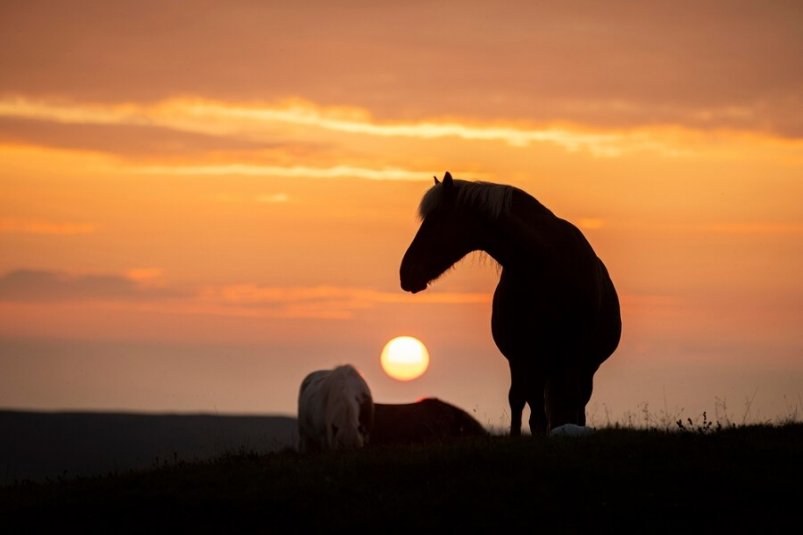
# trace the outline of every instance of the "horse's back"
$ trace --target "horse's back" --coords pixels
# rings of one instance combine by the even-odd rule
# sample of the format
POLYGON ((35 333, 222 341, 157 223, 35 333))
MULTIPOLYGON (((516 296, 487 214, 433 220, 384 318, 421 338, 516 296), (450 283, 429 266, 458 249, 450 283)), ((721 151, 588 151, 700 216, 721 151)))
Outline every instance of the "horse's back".
POLYGON ((373 434, 371 440, 371 445, 407 444, 437 441, 465 437, 485 436, 487 432, 480 423, 460 408, 435 398, 427 398, 418 402, 405 404, 375 404, 375 421, 373 434))
POLYGON ((569 222, 548 213, 546 227, 551 235, 548 239, 553 253, 548 260, 529 263, 529 268, 503 269, 494 295, 492 314, 492 331, 494 339, 501 352, 510 359, 519 354, 534 351, 545 354, 583 352, 597 366, 613 353, 618 344, 621 332, 621 321, 618 297, 613 283, 604 264, 580 230, 569 222))

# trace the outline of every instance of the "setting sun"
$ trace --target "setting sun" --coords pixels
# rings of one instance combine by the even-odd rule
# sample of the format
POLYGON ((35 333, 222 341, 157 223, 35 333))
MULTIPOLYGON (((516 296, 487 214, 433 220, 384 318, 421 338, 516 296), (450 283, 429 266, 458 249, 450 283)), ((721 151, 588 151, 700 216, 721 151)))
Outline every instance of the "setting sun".
POLYGON ((419 377, 427 370, 429 363, 429 353, 423 343, 414 337, 402 336, 390 340, 385 346, 381 354, 381 364, 383 369, 390 377, 402 381, 408 381, 419 377))

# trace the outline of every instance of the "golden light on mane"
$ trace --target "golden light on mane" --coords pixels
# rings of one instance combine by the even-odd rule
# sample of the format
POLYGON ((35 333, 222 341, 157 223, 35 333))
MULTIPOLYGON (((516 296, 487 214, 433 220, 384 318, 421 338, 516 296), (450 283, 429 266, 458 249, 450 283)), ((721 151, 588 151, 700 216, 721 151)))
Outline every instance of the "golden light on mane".
MULTIPOLYGON (((461 206, 470 207, 487 214, 496 217, 510 209, 513 192, 517 189, 512 186, 481 181, 469 181, 456 179, 452 181, 456 192, 456 203, 461 206)), ((429 189, 422 198, 418 211, 421 220, 440 206, 443 200, 443 184, 436 184, 429 189)))

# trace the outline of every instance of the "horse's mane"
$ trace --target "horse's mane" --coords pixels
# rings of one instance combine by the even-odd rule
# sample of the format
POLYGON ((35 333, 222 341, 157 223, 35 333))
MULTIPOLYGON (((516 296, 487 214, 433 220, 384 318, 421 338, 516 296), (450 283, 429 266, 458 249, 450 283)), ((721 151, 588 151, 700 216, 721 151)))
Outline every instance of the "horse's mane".
MULTIPOLYGON (((452 183, 456 193, 456 202, 458 206, 471 208, 495 218, 510 210, 513 193, 520 190, 512 186, 480 181, 468 181, 456 179, 452 183)), ((443 200, 444 184, 439 183, 430 188, 423 197, 419 206, 419 215, 422 220, 439 207, 443 200)))

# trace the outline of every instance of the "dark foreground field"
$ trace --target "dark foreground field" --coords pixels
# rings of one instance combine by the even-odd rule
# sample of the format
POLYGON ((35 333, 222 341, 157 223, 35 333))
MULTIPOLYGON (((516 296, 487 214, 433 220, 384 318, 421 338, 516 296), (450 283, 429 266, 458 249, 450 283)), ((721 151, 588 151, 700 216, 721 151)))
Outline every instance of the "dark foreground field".
POLYGON ((499 437, 427 446, 395 447, 304 457, 290 450, 267 454, 234 454, 199 463, 174 463, 149 470, 91 478, 17 484, 0 488, 0 529, 19 525, 26 531, 48 526, 73 525, 84 531, 142 532, 147 528, 185 532, 280 532, 303 529, 358 533, 479 531, 521 527, 532 533, 554 528, 559 533, 638 532, 642 533, 747 531, 774 532, 786 524, 796 525, 803 497, 803 424, 775 427, 759 426, 728 429, 716 432, 668 432, 609 429, 585 438, 525 438, 517 440, 499 437))

